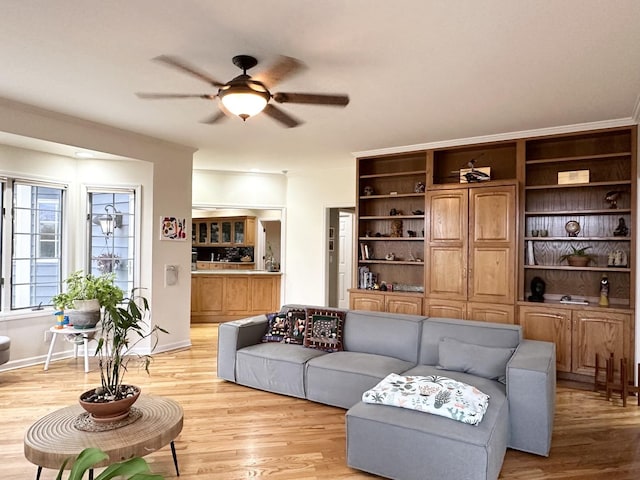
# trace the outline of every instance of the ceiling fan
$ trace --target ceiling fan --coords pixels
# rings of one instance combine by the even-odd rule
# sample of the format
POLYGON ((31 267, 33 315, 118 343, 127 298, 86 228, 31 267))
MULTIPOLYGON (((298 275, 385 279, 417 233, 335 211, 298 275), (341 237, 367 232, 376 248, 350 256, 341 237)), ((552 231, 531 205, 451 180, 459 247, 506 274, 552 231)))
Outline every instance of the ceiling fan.
POLYGON ((246 55, 233 56, 232 62, 244 72, 226 83, 218 81, 208 74, 192 66, 178 57, 162 55, 153 59, 192 75, 218 89, 217 93, 193 94, 165 93, 136 93, 139 98, 150 99, 199 98, 207 100, 221 99, 218 103, 220 111, 202 121, 202 123, 215 124, 230 114, 236 115, 245 120, 262 112, 289 128, 298 126, 301 122, 273 104, 272 99, 278 103, 290 103, 341 106, 346 106, 349 102, 349 96, 342 94, 298 93, 282 92, 270 93, 270 88, 301 70, 304 66, 301 62, 291 57, 280 56, 277 62, 265 71, 253 77, 246 72, 258 64, 256 57, 246 55))

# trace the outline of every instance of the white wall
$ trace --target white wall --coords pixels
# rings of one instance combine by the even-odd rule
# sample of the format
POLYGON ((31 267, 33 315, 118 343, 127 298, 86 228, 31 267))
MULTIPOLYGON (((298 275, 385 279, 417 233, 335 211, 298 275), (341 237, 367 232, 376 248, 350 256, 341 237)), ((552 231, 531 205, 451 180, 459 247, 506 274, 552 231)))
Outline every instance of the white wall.
POLYGON ((286 242, 286 270, 285 281, 286 303, 295 303, 324 305, 326 297, 326 251, 327 231, 326 208, 355 206, 355 159, 350 159, 346 168, 310 172, 306 174, 288 174, 287 197, 295 200, 287 204, 286 242))
POLYGON ((286 190, 287 178, 284 174, 245 173, 199 170, 193 170, 193 195, 192 202, 194 206, 243 207, 255 207, 266 208, 286 206, 286 190))
MULTIPOLYGON (((150 301, 152 313, 151 323, 165 327, 170 333, 160 336, 159 351, 190 345, 190 241, 178 242, 161 241, 159 233, 160 217, 164 215, 183 217, 190 223, 192 195, 192 158, 194 149, 26 105, 0 98, 0 131, 22 136, 39 139, 129 158, 130 165, 115 163, 101 173, 107 164, 100 162, 79 166, 74 159, 52 158, 36 152, 19 152, 6 163, 1 159, 0 169, 16 173, 34 171, 73 183, 110 178, 128 184, 142 182, 141 241, 141 261, 140 284, 148 288, 146 295, 150 301), (165 287, 164 268, 166 264, 177 266, 179 274, 178 285, 165 287), (147 162, 141 166, 137 161, 147 162)), ((21 347, 14 349, 15 337, 21 336, 39 339, 43 338, 43 326, 50 325, 51 319, 46 316, 33 322, 25 318, 18 328, 12 319, 0 318, 0 334, 12 337, 11 361, 3 367, 8 368, 29 362, 42 361, 42 346, 37 344, 32 352, 22 351, 21 347)), ((77 196, 78 186, 68 199, 77 205, 80 200, 77 196)), ((74 206, 76 213, 82 208, 74 206)))

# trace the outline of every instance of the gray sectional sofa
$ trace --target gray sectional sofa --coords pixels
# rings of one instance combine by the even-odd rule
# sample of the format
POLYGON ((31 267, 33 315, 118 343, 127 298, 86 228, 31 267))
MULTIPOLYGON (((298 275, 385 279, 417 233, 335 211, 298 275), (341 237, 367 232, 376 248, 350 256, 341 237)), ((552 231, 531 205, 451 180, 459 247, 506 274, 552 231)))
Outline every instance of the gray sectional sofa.
MULTIPOLYGON (((543 456, 549 455, 555 406, 555 344, 523 339, 520 326, 397 314, 344 310, 342 351, 331 352, 284 343, 262 342, 268 323, 266 315, 224 323, 219 326, 217 367, 219 377, 243 385, 272 392, 306 399, 346 409, 347 462, 350 467, 397 480, 454 479, 497 479, 507 447, 543 456), (483 419, 477 426, 415 410, 362 402, 363 393, 375 386, 391 373, 407 376, 444 376, 475 387, 491 397, 483 419)), ((305 309, 303 305, 288 305, 282 309, 305 309)))

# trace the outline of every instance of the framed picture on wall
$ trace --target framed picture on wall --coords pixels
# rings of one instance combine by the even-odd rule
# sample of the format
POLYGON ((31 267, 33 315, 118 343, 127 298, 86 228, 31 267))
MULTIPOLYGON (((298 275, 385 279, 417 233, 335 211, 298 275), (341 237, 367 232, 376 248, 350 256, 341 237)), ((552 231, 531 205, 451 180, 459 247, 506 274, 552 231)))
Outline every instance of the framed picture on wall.
POLYGON ((160 240, 179 241, 186 241, 187 236, 186 225, 186 219, 170 216, 162 216, 160 219, 160 240))

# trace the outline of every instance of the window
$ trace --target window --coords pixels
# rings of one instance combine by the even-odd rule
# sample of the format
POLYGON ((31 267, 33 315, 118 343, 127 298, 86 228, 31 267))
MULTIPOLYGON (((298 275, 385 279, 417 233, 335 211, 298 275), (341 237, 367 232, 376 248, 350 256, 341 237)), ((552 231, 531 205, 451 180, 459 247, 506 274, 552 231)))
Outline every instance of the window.
POLYGON ((31 308, 43 304, 49 304, 52 296, 59 292, 61 277, 61 255, 64 187, 23 181, 13 180, 11 196, 13 216, 12 231, 11 278, 11 309, 31 308))
POLYGON ((113 273, 116 277, 116 283, 127 295, 135 285, 136 233, 136 212, 135 205, 136 193, 134 189, 89 189, 88 193, 88 221, 89 225, 88 246, 89 257, 88 262, 90 266, 88 270, 95 275, 100 275, 106 273, 113 273))

